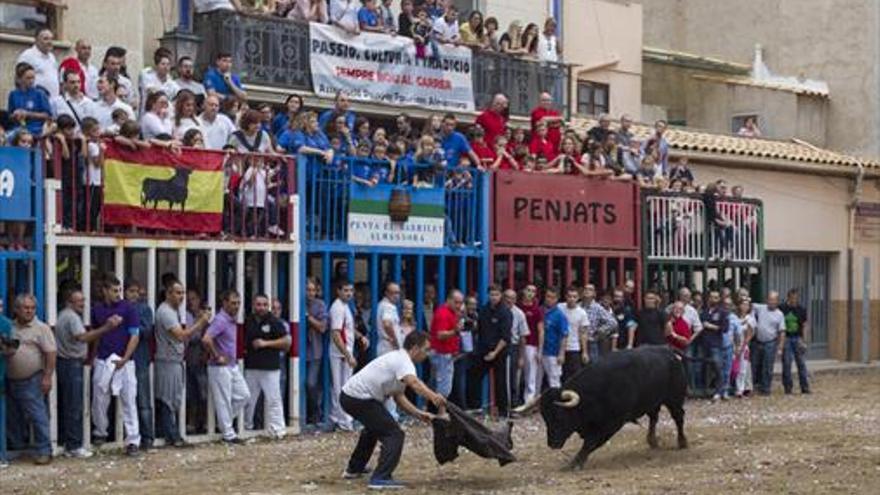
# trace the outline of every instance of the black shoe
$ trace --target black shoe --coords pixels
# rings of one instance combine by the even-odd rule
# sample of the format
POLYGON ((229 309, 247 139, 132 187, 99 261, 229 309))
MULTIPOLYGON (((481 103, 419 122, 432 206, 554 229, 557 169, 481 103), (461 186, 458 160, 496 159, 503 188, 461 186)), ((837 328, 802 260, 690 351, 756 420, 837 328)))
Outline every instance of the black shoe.
POLYGON ((137 445, 132 444, 125 447, 125 454, 130 457, 139 457, 140 455, 140 451, 137 445))
POLYGON ((804 395, 808 395, 812 394, 812 393, 810 389, 805 389, 800 392, 804 395))
POLYGON ((96 447, 100 447, 105 444, 106 444, 107 440, 107 437, 96 436, 94 436, 91 443, 96 447))
POLYGON ((244 445, 246 442, 242 439, 238 437, 234 437, 236 438, 228 439, 223 439, 223 442, 227 444, 228 445, 244 445))

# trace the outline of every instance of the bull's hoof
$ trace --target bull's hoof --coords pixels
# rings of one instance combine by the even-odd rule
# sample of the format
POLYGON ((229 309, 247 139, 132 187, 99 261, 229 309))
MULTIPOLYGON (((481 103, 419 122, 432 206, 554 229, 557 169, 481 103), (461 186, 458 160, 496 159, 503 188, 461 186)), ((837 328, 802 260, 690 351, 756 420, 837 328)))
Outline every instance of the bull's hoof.
POLYGON ((571 472, 582 471, 584 468, 584 464, 577 461, 572 461, 566 465, 560 470, 563 472, 571 472))
POLYGON ((684 449, 688 449, 688 442, 686 438, 681 436, 678 440, 678 448, 683 450, 684 449))
POLYGON ((648 444, 651 449, 655 449, 659 448, 659 444, 657 439, 656 436, 648 436, 647 439, 648 444))

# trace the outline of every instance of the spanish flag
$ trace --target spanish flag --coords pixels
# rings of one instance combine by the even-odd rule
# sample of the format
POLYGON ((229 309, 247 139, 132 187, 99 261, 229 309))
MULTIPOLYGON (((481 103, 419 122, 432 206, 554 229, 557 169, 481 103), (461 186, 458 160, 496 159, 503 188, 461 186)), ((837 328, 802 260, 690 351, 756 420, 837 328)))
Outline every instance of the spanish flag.
POLYGON ((102 219, 106 225, 118 225, 172 231, 217 233, 222 227, 224 176, 224 154, 216 151, 188 149, 179 154, 156 148, 135 151, 108 141, 104 164, 104 200, 102 208, 102 219))

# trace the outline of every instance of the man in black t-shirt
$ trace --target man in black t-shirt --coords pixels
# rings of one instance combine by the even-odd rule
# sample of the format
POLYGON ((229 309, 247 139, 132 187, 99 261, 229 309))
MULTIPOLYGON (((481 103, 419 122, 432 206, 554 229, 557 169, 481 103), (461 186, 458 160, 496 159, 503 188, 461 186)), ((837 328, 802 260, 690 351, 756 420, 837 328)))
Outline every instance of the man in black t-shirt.
POLYGON ((267 432, 274 438, 282 438, 286 432, 280 384, 280 360, 279 353, 288 349, 291 344, 291 339, 282 322, 270 312, 270 300, 265 294, 259 294, 254 298, 252 314, 245 320, 245 377, 250 393, 250 399, 245 408, 245 426, 249 429, 253 428, 255 408, 261 391, 264 398, 266 412, 265 423, 267 432))
POLYGON ((808 373, 804 358, 807 346, 804 340, 805 333, 808 326, 808 319, 806 309, 799 305, 799 293, 798 289, 792 289, 788 293, 785 303, 779 307, 784 316, 785 328, 785 339, 783 345, 783 373, 782 380, 786 395, 792 393, 793 383, 791 372, 792 359, 796 362, 801 393, 810 394, 810 387, 808 379, 808 373))
POLYGON ((665 311, 659 308, 659 297, 655 291, 647 290, 644 296, 644 307, 637 314, 638 328, 634 331, 630 330, 630 339, 628 347, 633 347, 633 342, 636 346, 649 345, 666 345, 665 332, 665 325, 668 319, 665 311))

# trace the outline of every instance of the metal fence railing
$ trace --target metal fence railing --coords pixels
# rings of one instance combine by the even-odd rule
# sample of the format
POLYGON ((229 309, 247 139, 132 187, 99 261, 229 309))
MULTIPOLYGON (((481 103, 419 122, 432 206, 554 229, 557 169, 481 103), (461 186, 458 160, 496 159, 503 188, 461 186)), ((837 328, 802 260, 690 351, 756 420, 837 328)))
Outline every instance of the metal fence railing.
MULTIPOLYGON (((224 166, 222 228, 215 232, 198 232, 199 237, 211 239, 245 239, 274 240, 289 239, 294 233, 294 216, 291 206, 291 198, 295 193, 296 183, 294 158, 288 156, 250 153, 224 152, 224 166)), ((104 201, 104 185, 90 186, 92 168, 87 166, 85 157, 80 153, 62 153, 61 143, 55 138, 44 143, 48 150, 45 163, 46 177, 56 179, 61 183, 55 199, 55 211, 60 212, 60 218, 55 219, 62 234, 135 235, 141 237, 164 237, 189 236, 191 232, 136 228, 131 226, 105 225, 101 217, 104 201)), ((72 142, 67 149, 77 149, 72 142)), ((191 152, 184 147, 182 154, 191 152)))
MULTIPOLYGON (((277 17, 252 15, 222 11, 196 15, 195 31, 203 41, 199 54, 198 67, 205 68, 213 64, 213 56, 220 52, 232 53, 234 69, 245 82, 258 85, 280 87, 286 90, 313 92, 310 63, 309 28, 308 23, 277 17)), ((569 66, 563 63, 545 63, 533 59, 513 57, 509 55, 475 50, 473 56, 472 82, 475 108, 485 108, 495 93, 506 93, 510 100, 510 114, 527 117, 535 105, 539 94, 544 91, 551 92, 558 108, 568 108, 569 66)))
MULTIPOLYGON (((329 166, 313 157, 301 156, 299 169, 305 173, 305 184, 301 200, 305 210, 304 242, 348 243, 347 223, 352 187, 369 187, 358 183, 351 177, 364 167, 379 171, 388 167, 388 163, 356 158, 344 158, 329 166)), ((476 169, 458 169, 438 171, 427 165, 415 165, 404 169, 396 170, 394 174, 378 173, 384 182, 403 189, 431 187, 444 189, 445 247, 478 247, 482 233, 481 215, 485 201, 482 191, 482 183, 486 180, 485 173, 476 169)))
POLYGON ((649 194, 643 200, 643 240, 647 259, 653 261, 721 261, 753 264, 761 262, 763 253, 762 206, 759 201, 747 199, 740 200, 728 199, 716 201, 714 211, 708 211, 704 199, 699 196, 675 194, 649 194))

